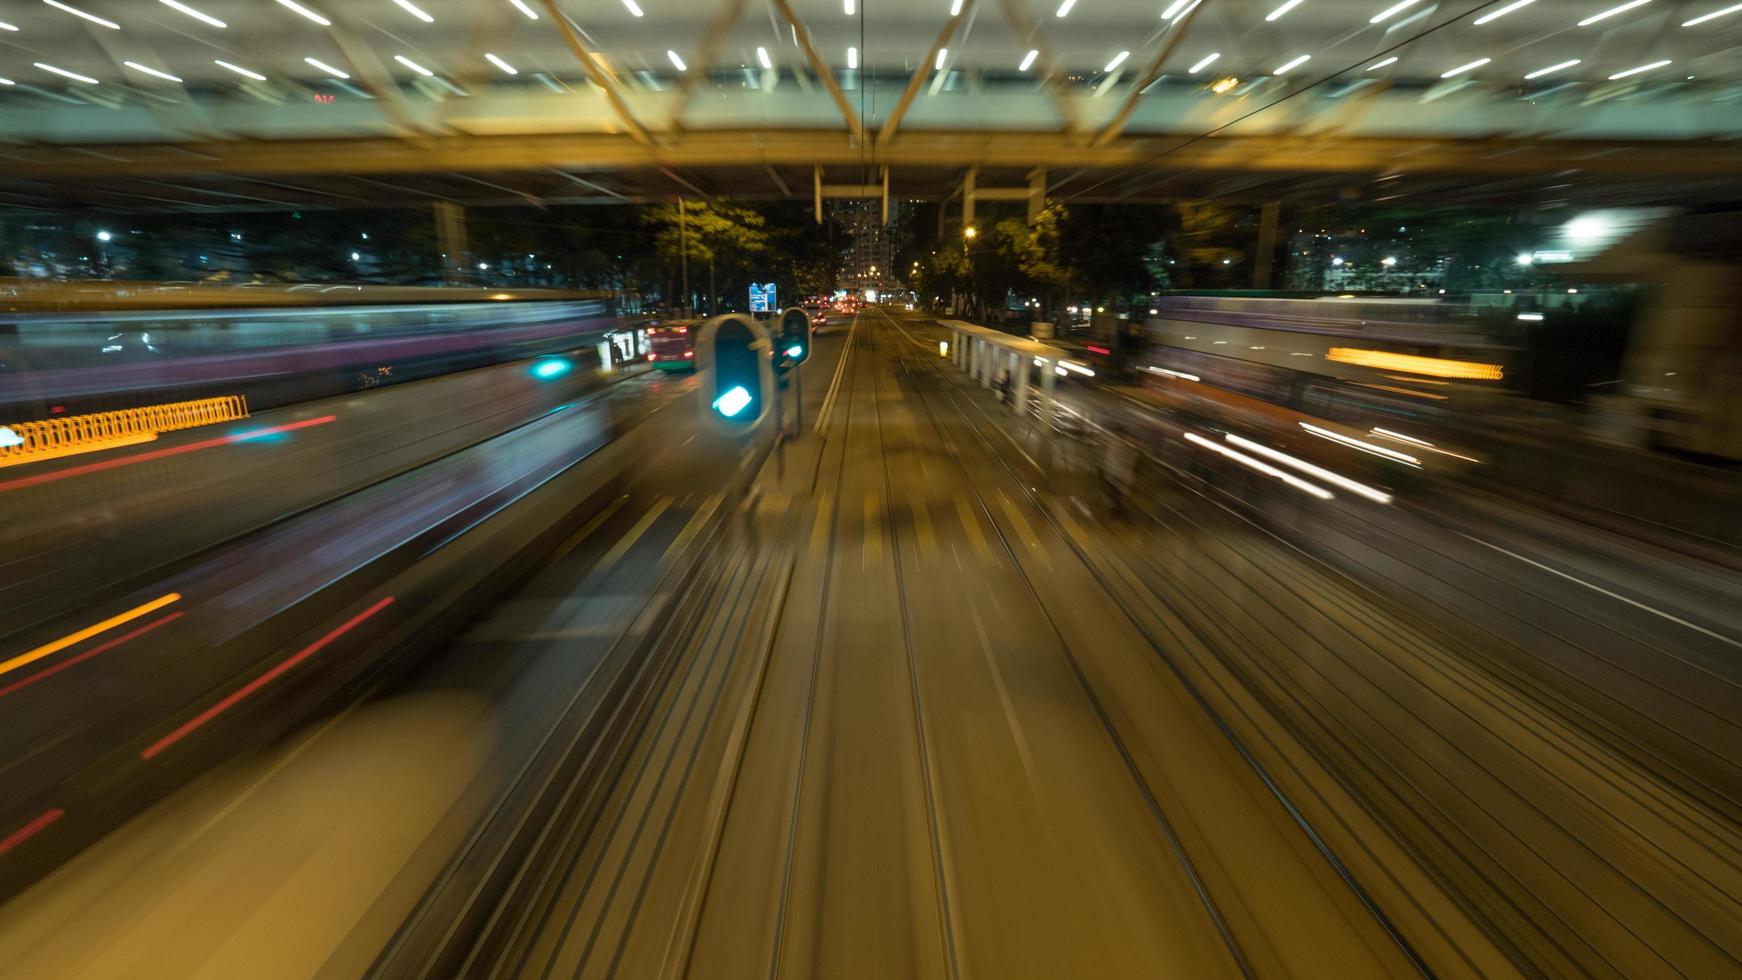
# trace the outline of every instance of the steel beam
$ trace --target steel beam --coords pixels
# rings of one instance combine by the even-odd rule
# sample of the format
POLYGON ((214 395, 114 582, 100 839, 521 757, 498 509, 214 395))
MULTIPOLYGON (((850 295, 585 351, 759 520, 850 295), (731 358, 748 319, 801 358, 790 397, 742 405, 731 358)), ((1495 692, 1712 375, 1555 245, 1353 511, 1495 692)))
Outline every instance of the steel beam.
POLYGON ((1148 87, 1160 77, 1163 65, 1184 38, 1192 21, 1203 7, 1207 6, 1210 0, 1201 0, 1186 11, 1173 25, 1171 32, 1149 63, 1144 72, 1135 82, 1118 110, 1106 125, 1094 138, 1093 145, 1104 146, 1120 134, 1148 87))
POLYGON ((542 0, 542 4, 565 41, 580 62, 589 79, 602 90, 611 106, 629 134, 636 142, 651 146, 652 139, 645 127, 637 120, 616 88, 615 80, 605 71, 574 25, 557 5, 556 0, 542 0))
MULTIPOLYGON (((913 73, 903 94, 891 111, 877 137, 878 146, 883 147, 891 141, 928 75, 933 71, 938 54, 949 42, 965 19, 970 16, 977 0, 965 0, 960 11, 949 19, 920 64, 913 73)), ((787 0, 776 0, 778 4, 787 0)))
POLYGON ((772 0, 775 7, 792 28, 795 36, 811 67, 830 95, 854 139, 862 141, 864 133, 862 123, 841 89, 830 67, 817 51, 807 27, 796 17, 788 0, 772 0))

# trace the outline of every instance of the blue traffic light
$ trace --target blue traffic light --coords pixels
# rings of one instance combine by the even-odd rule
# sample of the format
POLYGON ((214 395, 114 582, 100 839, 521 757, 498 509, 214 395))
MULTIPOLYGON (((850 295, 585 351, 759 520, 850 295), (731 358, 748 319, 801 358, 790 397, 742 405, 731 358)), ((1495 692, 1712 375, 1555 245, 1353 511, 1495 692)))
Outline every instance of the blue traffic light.
POLYGON ((751 403, 752 399, 750 394, 745 387, 740 385, 733 387, 713 401, 713 408, 727 418, 735 417, 751 403))
POLYGON ((799 344, 793 344, 786 349, 785 353, 788 358, 799 358, 804 352, 804 347, 799 344))
POLYGON ((543 358, 536 362, 531 369, 532 375, 540 380, 552 380, 568 373, 572 367, 571 362, 566 359, 558 357, 543 358))

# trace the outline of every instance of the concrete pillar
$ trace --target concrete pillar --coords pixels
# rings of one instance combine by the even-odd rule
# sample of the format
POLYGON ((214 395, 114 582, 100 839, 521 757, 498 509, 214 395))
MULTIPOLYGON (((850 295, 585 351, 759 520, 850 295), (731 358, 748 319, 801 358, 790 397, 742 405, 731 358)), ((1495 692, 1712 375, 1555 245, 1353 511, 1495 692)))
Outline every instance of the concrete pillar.
POLYGON ((1051 359, 1044 361, 1040 369, 1041 377, 1041 393, 1040 416, 1044 432, 1050 432, 1052 427, 1053 398, 1056 376, 1056 362, 1051 359))
POLYGON ((439 252, 444 256, 442 260, 443 280, 450 285, 457 285, 465 282, 470 272, 469 246, 467 240, 465 212, 461 206, 449 201, 436 201, 433 206, 439 252))
POLYGON ((1012 402, 1014 410, 1020 419, 1026 419, 1027 383, 1027 367, 1029 360, 1025 355, 1017 354, 1012 354, 1011 361, 1011 373, 1013 398, 1012 402))
POLYGON ((1273 201, 1262 205, 1257 249, 1254 264, 1254 277, 1253 286, 1257 289, 1271 289, 1273 274, 1273 266, 1280 207, 1279 202, 1273 201))

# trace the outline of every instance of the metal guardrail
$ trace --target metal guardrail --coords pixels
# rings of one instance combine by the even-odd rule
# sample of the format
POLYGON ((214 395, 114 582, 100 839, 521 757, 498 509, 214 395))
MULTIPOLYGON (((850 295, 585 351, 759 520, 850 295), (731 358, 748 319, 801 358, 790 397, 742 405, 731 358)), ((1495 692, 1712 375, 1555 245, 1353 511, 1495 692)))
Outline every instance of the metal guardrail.
POLYGON ((234 395, 172 403, 0 426, 0 468, 151 441, 160 433, 243 419, 250 416, 244 396, 234 395))

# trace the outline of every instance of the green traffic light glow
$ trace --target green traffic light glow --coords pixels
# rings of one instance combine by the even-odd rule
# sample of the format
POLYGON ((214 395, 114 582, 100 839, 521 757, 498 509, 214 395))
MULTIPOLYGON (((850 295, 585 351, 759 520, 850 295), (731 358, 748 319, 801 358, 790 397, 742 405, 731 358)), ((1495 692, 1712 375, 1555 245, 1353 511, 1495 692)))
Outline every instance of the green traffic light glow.
POLYGON ((742 386, 735 386, 717 398, 713 403, 713 407, 724 416, 730 418, 736 416, 748 406, 752 400, 750 393, 742 386))
POLYGON ((803 346, 794 344, 785 351, 785 356, 792 358, 797 358, 803 354, 803 346))
POLYGON ((567 359, 553 357, 541 360, 534 364, 531 370, 532 375, 541 380, 550 380, 566 374, 571 368, 571 363, 567 359))

